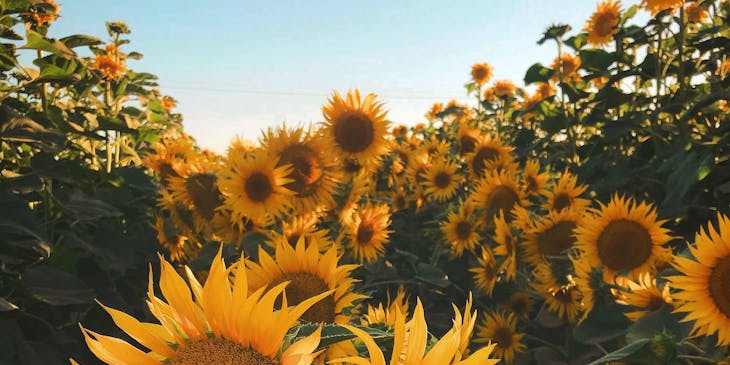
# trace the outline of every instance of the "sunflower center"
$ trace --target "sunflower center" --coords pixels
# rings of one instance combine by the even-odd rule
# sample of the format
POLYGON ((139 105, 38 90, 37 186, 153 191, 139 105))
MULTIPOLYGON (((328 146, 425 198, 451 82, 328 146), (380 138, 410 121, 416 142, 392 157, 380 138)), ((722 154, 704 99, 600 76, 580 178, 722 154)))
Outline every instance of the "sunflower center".
POLYGON ((603 13, 599 15, 596 21, 594 28, 595 33, 600 36, 606 36, 610 35, 613 29, 614 23, 616 23, 616 19, 612 14, 608 13, 603 13))
POLYGON ((507 221, 511 221, 511 215, 508 214, 519 200, 518 194, 512 188, 502 185, 493 188, 495 189, 488 196, 486 209, 490 216, 495 214, 501 210, 507 221))
POLYGON ((499 151, 492 147, 482 146, 476 153, 473 159, 472 163, 472 167, 474 171, 476 176, 482 176, 488 162, 496 160, 499 155, 499 151))
MULTIPOLYGON (((297 305, 306 300, 329 290, 329 286, 319 277, 313 274, 305 272, 285 273, 272 282, 268 287, 272 287, 286 281, 290 281, 286 288, 286 299, 289 306, 297 305)), ((305 312, 300 318, 304 321, 314 323, 334 323, 335 303, 333 296, 329 296, 316 303, 305 312)), ((281 307, 281 302, 277 302, 277 307, 281 307)))
POLYGON ((365 245, 371 242, 375 232, 374 228, 369 224, 365 224, 361 223, 358 228, 356 238, 357 242, 362 245, 365 245))
POLYGON ((158 168, 158 173, 160 177, 160 180, 163 185, 167 185, 168 181, 170 177, 177 177, 179 176, 170 163, 166 162, 161 162, 158 168))
POLYGON ((647 309, 651 312, 653 312, 659 310, 664 304, 665 303, 663 298, 660 293, 658 296, 657 293, 652 293, 647 304, 646 309, 647 309))
POLYGON ((362 152, 374 143, 375 131, 372 120, 362 113, 355 111, 349 111, 340 116, 334 125, 334 132, 335 142, 345 151, 351 153, 355 153, 362 152))
POLYGON ((259 365, 277 365, 278 361, 269 358, 249 348, 244 347, 237 343, 221 338, 211 338, 211 339, 192 341, 186 346, 180 348, 176 351, 175 356, 169 364, 174 365, 224 364, 259 365))
POLYGON ((730 317, 730 254, 722 259, 718 260, 711 273, 708 284, 710 295, 718 308, 726 317, 730 317))
POLYGON ((571 206, 572 204, 572 200, 570 196, 568 194, 564 193, 560 193, 554 197, 554 199, 552 207, 555 211, 560 211, 571 206))
POLYGON ((244 188, 245 192, 249 199, 253 200, 255 202, 263 202, 267 200, 273 192, 273 188, 271 183, 267 175, 259 172, 255 172, 246 179, 244 188))
POLYGON ((573 231, 577 224, 573 221, 560 221, 540 234, 537 239, 538 249, 539 253, 543 255, 550 256, 560 255, 567 249, 571 247, 575 243, 575 239, 573 235, 573 231))
POLYGON ((311 193, 317 188, 315 184, 319 181, 323 174, 319 158, 315 151, 308 146, 304 145, 294 145, 287 148, 281 153, 279 165, 291 164, 292 168, 291 172, 287 177, 294 180, 284 186, 301 195, 306 195, 311 193))
POLYGON ((474 137, 467 135, 465 135, 460 138, 460 152, 462 155, 468 153, 472 152, 475 150, 475 146, 477 141, 474 137))
POLYGON ((536 192, 538 189, 538 184, 536 179, 532 176, 527 176, 526 179, 527 186, 527 190, 531 192, 536 192))
POLYGON ((457 237, 460 240, 464 240, 468 239, 472 231, 472 224, 466 221, 461 221, 456 225, 456 229, 455 229, 457 237))
POLYGON ((447 188, 450 184, 452 179, 450 174, 446 172, 439 172, 434 178, 434 184, 437 188, 442 189, 447 188))
POLYGON ((610 222, 603 230, 597 240, 598 252, 599 257, 602 263, 606 265, 609 269, 617 271, 626 270, 632 270, 640 266, 644 263, 651 257, 653 245, 649 232, 640 224, 634 221, 626 219, 617 219, 610 222))
POLYGON ((200 173, 192 175, 185 180, 185 188, 192 200, 194 204, 196 212, 206 219, 210 219, 212 218, 216 208, 222 203, 217 185, 217 178, 215 174, 200 173))
POLYGON ((510 307, 510 310, 518 316, 523 316, 528 314, 530 308, 529 303, 529 298, 525 295, 521 294, 517 294, 512 296, 509 307, 510 307))
POLYGON ((510 348, 513 342, 513 334, 511 329, 507 327, 498 327, 495 331, 493 337, 494 342, 496 343, 498 347, 502 349, 506 349, 510 348))
POLYGON ((568 286, 564 286, 556 290, 553 294, 554 299, 561 303, 568 304, 572 302, 572 293, 573 288, 568 286))

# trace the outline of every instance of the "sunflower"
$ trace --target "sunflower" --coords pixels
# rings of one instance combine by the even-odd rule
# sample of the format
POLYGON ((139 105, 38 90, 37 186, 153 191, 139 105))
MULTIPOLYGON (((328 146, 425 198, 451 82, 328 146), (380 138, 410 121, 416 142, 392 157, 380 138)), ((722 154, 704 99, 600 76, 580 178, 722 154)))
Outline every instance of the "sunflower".
POLYGON ((641 6, 646 10, 651 12, 652 16, 655 16, 662 11, 669 9, 672 9, 673 13, 674 9, 680 6, 684 3, 684 0, 641 0, 641 6))
POLYGON ((495 345, 494 350, 496 355, 502 359, 507 364, 511 364, 516 354, 523 351, 527 347, 521 342, 524 335, 516 332, 517 318, 512 314, 506 315, 499 312, 488 312, 484 314, 482 323, 477 326, 477 333, 473 343, 491 343, 495 345))
POLYGON ((494 89, 494 96, 501 98, 509 98, 514 97, 516 87, 511 80, 499 80, 495 82, 493 87, 494 89))
POLYGON ((154 227, 157 232, 156 236, 160 244, 168 251, 171 261, 183 262, 191 259, 197 257, 197 250, 201 246, 195 239, 191 240, 189 236, 178 230, 172 221, 156 215, 154 227))
POLYGON ((673 295, 678 303, 675 311, 688 313, 683 321, 696 320, 692 332, 704 335, 718 334, 717 344, 721 346, 730 346, 730 219, 726 216, 719 214, 717 228, 709 223, 706 230, 701 228, 695 237, 695 246, 689 245, 689 249, 694 259, 679 257, 675 257, 674 266, 680 273, 680 275, 668 277, 673 287, 682 291, 673 295))
POLYGON ((476 216, 472 205, 468 202, 463 202, 457 212, 449 212, 447 216, 447 221, 442 223, 441 230, 447 242, 451 247, 451 251, 452 255, 457 257, 462 255, 465 250, 473 251, 479 242, 481 238, 478 231, 481 225, 476 216))
POLYGON ((579 256, 570 255, 570 259, 573 265, 575 274, 572 278, 581 295, 582 316, 579 320, 581 322, 586 319, 595 306, 597 302, 601 297, 602 293, 602 289, 605 284, 603 278, 603 273, 600 267, 593 267, 588 260, 584 260, 579 256))
POLYGON ((479 184, 472 194, 471 199, 478 208, 484 209, 487 215, 487 222, 491 223, 494 215, 500 212, 504 215, 507 222, 512 222, 512 216, 511 212, 514 207, 525 206, 527 203, 524 191, 518 187, 517 177, 510 171, 498 171, 493 172, 482 178, 479 184))
POLYGON ((473 152, 467 155, 466 158, 470 169, 474 178, 479 178, 485 176, 490 163, 504 158, 508 155, 510 155, 512 148, 507 146, 497 137, 493 137, 490 135, 483 135, 475 142, 473 152))
MULTIPOLYGON (((412 318, 407 324, 403 314, 397 310, 394 329, 394 341, 390 364, 413 365, 468 365, 473 364, 494 365, 500 360, 489 359, 494 345, 484 346, 462 360, 463 354, 461 350, 462 337, 469 337, 470 333, 466 334, 463 321, 454 320, 452 328, 426 352, 429 334, 422 305, 419 298, 412 318)), ((333 361, 335 363, 348 363, 362 365, 386 365, 385 357, 373 338, 366 332, 356 327, 348 325, 343 325, 360 339, 367 347, 369 354, 369 358, 355 357, 344 358, 333 361)), ((455 310, 459 314, 457 318, 462 319, 461 315, 455 310)))
POLYGON ((406 318, 409 311, 409 305, 405 290, 401 287, 400 287, 395 297, 391 300, 389 292, 388 294, 387 303, 383 307, 383 303, 379 303, 377 307, 370 306, 369 304, 366 312, 362 317, 360 321, 363 326, 370 326, 378 324, 383 324, 389 327, 394 327, 397 313, 403 314, 406 318))
POLYGON ((581 219, 582 214, 574 210, 563 210, 559 212, 551 211, 539 221, 533 221, 525 231, 525 239, 522 245, 524 252, 524 260, 535 266, 545 261, 546 257, 564 255, 568 249, 572 248, 576 242, 574 235, 574 231, 581 219))
MULTIPOLYGON (((381 103, 376 101, 376 94, 370 93, 362 100, 358 89, 349 91, 345 99, 336 91, 326 105, 321 108, 326 121, 323 131, 325 138, 335 152, 343 158, 354 158, 361 162, 377 160, 389 151, 389 144, 386 138, 389 123, 386 119, 386 114, 381 103)), ((330 151, 330 147, 325 150, 330 151)))
POLYGON ((307 213, 289 218, 281 223, 281 233, 271 230, 267 232, 269 239, 267 242, 272 248, 276 248, 276 243, 283 239, 288 242, 291 247, 295 247, 300 238, 303 238, 306 245, 308 245, 313 241, 317 241, 320 249, 325 250, 329 249, 334 244, 328 235, 328 230, 324 229, 318 229, 317 225, 320 217, 314 212, 307 213))
POLYGON ((370 180, 359 176, 358 178, 354 179, 347 185, 345 190, 346 192, 342 199, 343 202, 337 214, 338 221, 345 226, 351 226, 354 221, 354 216, 358 209, 358 204, 367 198, 371 193, 372 189, 370 180))
POLYGON ((295 194, 284 186, 292 181, 286 177, 291 171, 291 166, 284 166, 276 167, 279 160, 270 158, 263 150, 259 150, 247 159, 238 155, 228 156, 230 166, 222 171, 224 178, 220 182, 220 186, 225 196, 225 206, 232 211, 232 218, 237 219, 244 217, 251 219, 258 224, 264 225, 273 217, 280 217, 288 212, 290 205, 290 195, 295 194))
POLYGON ((170 192, 163 188, 159 190, 160 196, 157 201, 157 206, 167 213, 172 221, 175 227, 188 236, 192 236, 196 230, 196 222, 192 211, 191 211, 179 201, 175 200, 170 192))
POLYGON ((361 262, 374 263, 384 252, 384 244, 388 243, 388 236, 392 231, 388 229, 391 223, 389 208, 387 204, 372 205, 369 203, 357 211, 353 216, 352 222, 346 228, 350 241, 349 245, 352 256, 361 262))
POLYGON ((522 291, 515 291, 510 297, 508 302, 506 304, 507 309, 519 319, 528 319, 531 312, 532 312, 535 300, 527 293, 522 291))
POLYGON ((492 253, 488 247, 482 247, 481 256, 477 258, 479 266, 474 268, 470 268, 469 271, 473 273, 473 276, 476 287, 482 289, 491 297, 493 292, 494 287, 499 278, 499 273, 496 262, 492 253))
POLYGON ((510 281, 514 279, 516 275, 517 261, 517 244, 519 238, 515 235, 505 219, 503 213, 500 212, 495 215, 494 220, 495 233, 494 240, 497 244, 493 252, 495 256, 504 256, 504 259, 499 268, 499 272, 504 272, 506 280, 510 281))
POLYGON ((180 171, 187 162, 193 160, 197 154, 194 149, 195 148, 192 140, 186 134, 182 138, 170 139, 165 139, 152 145, 153 152, 146 154, 142 160, 144 165, 155 173, 159 178, 163 186, 167 186, 170 177, 180 177, 180 171))
POLYGON ((431 158, 436 158, 434 159, 443 158, 447 154, 450 147, 447 141, 438 139, 436 135, 431 135, 431 137, 423 140, 420 149, 421 152, 427 154, 431 158))
POLYGON ((478 64, 473 64, 471 71, 472 80, 480 87, 488 82, 491 78, 493 74, 493 70, 492 66, 487 63, 482 63, 478 64))
POLYGON ((302 128, 289 129, 284 126, 275 130, 269 128, 261 140, 261 148, 267 151, 272 156, 278 159, 277 167, 291 165, 290 173, 285 177, 291 181, 283 186, 294 192, 293 199, 294 208, 300 212, 306 212, 320 210, 320 208, 328 208, 334 205, 333 192, 337 186, 338 178, 335 173, 336 163, 323 149, 319 137, 309 132, 305 132, 302 128))
POLYGON ((470 153, 474 151, 476 146, 480 139, 480 135, 479 130, 472 128, 465 122, 457 123, 458 127, 458 132, 456 138, 459 144, 459 155, 463 156, 470 153))
POLYGON ((707 9, 703 6, 699 6, 697 1, 686 4, 685 11, 688 21, 692 23, 699 23, 705 21, 709 16, 707 9))
POLYGON ((426 114, 426 118, 430 120, 433 120, 439 117, 437 116, 444 111, 444 107, 443 103, 434 103, 426 114))
POLYGON ((392 128, 391 133, 394 138, 404 139, 406 138, 409 131, 408 127, 404 125, 399 125, 392 128))
POLYGON ((719 66, 716 71, 716 73, 723 81, 729 74, 730 76, 730 59, 726 57, 728 56, 723 56, 723 58, 719 66))
POLYGON ((457 173, 458 165, 452 161, 445 159, 440 159, 429 166, 423 173, 425 193, 433 200, 440 202, 444 202, 452 198, 456 193, 461 184, 462 176, 457 173))
POLYGON ((609 79, 607 76, 599 76, 595 77, 591 80, 596 89, 600 89, 608 83, 609 79))
POLYGON ((238 156, 244 159, 251 157, 256 150, 256 145, 252 142, 245 139, 239 135, 235 135, 232 139, 228 146, 226 155, 229 157, 226 161, 226 165, 228 166, 232 160, 232 156, 238 156))
POLYGON ((620 2, 612 0, 608 0, 598 4, 596 10, 583 28, 588 34, 587 42, 591 45, 600 47, 608 44, 613 39, 613 35, 618 32, 617 26, 619 22, 620 14, 620 2))
POLYGON ((555 95, 556 91, 555 87, 549 82, 543 82, 538 84, 536 92, 539 96, 540 94, 541 99, 545 99, 555 95))
POLYGON ((402 185, 392 190, 390 194, 390 200, 392 208, 394 213, 400 211, 408 209, 411 202, 411 200, 409 196, 406 192, 402 185))
POLYGON ((31 21, 37 26, 42 27, 40 26, 48 25, 58 19, 58 14, 60 10, 60 6, 53 0, 40 0, 37 4, 33 6, 29 12, 22 13, 22 15, 31 21))
POLYGON ((227 363, 250 364, 285 364, 296 365, 310 362, 318 355, 314 351, 319 343, 320 330, 284 349, 282 345, 289 329, 295 325, 301 315, 318 302, 332 295, 332 291, 327 291, 306 300, 295 306, 284 305, 277 311, 273 306, 279 295, 286 304, 284 290, 288 283, 282 283, 265 292, 263 288, 248 294, 246 269, 244 263, 238 263, 227 269, 219 251, 211 266, 204 286, 200 284, 189 268, 185 267, 189 284, 177 273, 173 266, 161 258, 160 290, 167 302, 156 296, 151 271, 148 294, 148 304, 150 311, 160 324, 140 322, 128 314, 102 305, 112 318, 116 325, 147 350, 142 350, 121 339, 102 335, 81 327, 86 343, 94 354, 106 364, 138 364, 142 365, 163 364, 179 365, 188 364, 220 364, 227 363), (232 270, 236 274, 231 278, 232 270))
POLYGON ((641 273, 637 282, 628 280, 620 285, 627 290, 611 289, 612 293, 617 297, 616 303, 631 306, 641 309, 633 312, 624 313, 626 317, 635 322, 646 314, 660 310, 665 305, 672 306, 672 299, 670 295, 670 286, 665 283, 660 291, 657 286, 656 278, 652 277, 649 273, 641 273))
POLYGON ((523 172, 523 181, 525 189, 529 194, 540 195, 544 195, 548 193, 547 184, 546 184, 550 176, 547 172, 540 173, 540 163, 536 160, 530 159, 525 164, 523 172))
POLYGON ((574 231, 576 238, 576 247, 582 252, 582 256, 593 265, 603 267, 605 281, 612 283, 615 275, 626 272, 630 279, 636 278, 640 273, 653 270, 657 261, 668 260, 672 250, 665 246, 671 239, 668 230, 661 226, 664 221, 657 221, 657 213, 651 205, 642 202, 637 204, 633 199, 626 199, 615 195, 607 206, 600 203, 600 209, 594 209, 591 214, 584 217, 574 231))
POLYGON ((535 291, 544 298, 548 310, 560 318, 566 320, 570 323, 575 323, 578 319, 582 305, 581 300, 581 292, 576 284, 571 282, 570 278, 556 278, 552 271, 550 266, 546 263, 540 263, 535 270, 533 274, 536 280, 531 284, 535 291))
POLYGON ((579 56, 567 53, 563 53, 560 57, 555 58, 551 66, 554 71, 552 78, 553 81, 558 81, 562 82, 566 81, 571 82, 576 82, 581 80, 581 76, 577 72, 581 64, 581 60, 579 56))
POLYGON ((214 217, 218 208, 223 202, 223 198, 220 192, 218 184, 218 174, 219 166, 217 163, 206 158, 201 155, 193 160, 188 162, 181 168, 179 177, 169 177, 168 184, 173 199, 180 203, 194 213, 195 226, 197 231, 202 231, 208 227, 210 222, 214 217))
POLYGON ((578 197, 587 190, 588 185, 577 185, 577 177, 565 170, 558 180, 559 181, 553 183, 548 187, 548 191, 543 194, 547 199, 547 202, 542 205, 542 209, 549 211, 560 211, 567 208, 582 211, 590 204, 590 201, 578 197))
POLYGON ((127 70, 125 61, 118 52, 115 44, 109 44, 106 48, 105 52, 96 56, 92 65, 92 69, 98 70, 102 77, 108 80, 119 80, 126 74, 127 70))

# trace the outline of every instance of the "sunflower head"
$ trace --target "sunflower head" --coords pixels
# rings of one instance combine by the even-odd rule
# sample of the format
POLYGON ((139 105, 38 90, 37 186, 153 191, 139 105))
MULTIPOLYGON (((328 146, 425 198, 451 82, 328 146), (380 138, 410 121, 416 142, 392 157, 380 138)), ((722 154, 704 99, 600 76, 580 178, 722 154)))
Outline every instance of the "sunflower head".
POLYGON ((407 295, 403 287, 400 287, 397 292, 396 296, 391 299, 389 291, 387 295, 387 303, 379 303, 377 307, 370 305, 368 305, 367 311, 360 320, 362 325, 367 325, 384 324, 389 327, 395 326, 395 321, 398 314, 406 316, 409 312, 409 305, 407 295))
POLYGON ((565 170, 560 177, 557 182, 552 183, 543 194, 548 200, 542 206, 543 210, 554 211, 561 211, 565 209, 570 209, 580 211, 584 210, 590 203, 590 200, 579 198, 587 189, 588 185, 578 185, 576 176, 565 170))
POLYGON ((432 199, 439 202, 444 202, 452 198, 456 193, 461 184, 462 176, 457 171, 458 167, 455 162, 445 159, 439 159, 428 167, 423 173, 423 185, 425 189, 425 193, 432 199))
POLYGON ((481 238, 478 232, 481 225, 474 213, 474 209, 471 203, 463 201, 458 210, 453 212, 448 213, 446 222, 442 223, 441 230, 444 236, 446 243, 450 245, 452 255, 456 257, 461 256, 465 250, 472 251, 476 248, 481 238))
POLYGON ((484 314, 482 321, 477 327, 477 333, 474 340, 475 343, 491 343, 495 345, 494 350, 496 355, 502 359, 507 364, 511 364, 516 354, 525 350, 526 346, 522 341, 524 334, 518 333, 516 328, 517 324, 517 318, 512 314, 507 315, 499 312, 488 312, 484 314))
POLYGON ((492 164, 498 161, 507 159, 513 149, 505 145, 498 137, 494 137, 487 135, 483 135, 474 143, 473 150, 467 157, 468 164, 473 176, 477 179, 486 175, 489 167, 493 167, 492 164))
POLYGON ((497 245, 493 252, 495 256, 503 256, 504 260, 500 266, 499 271, 505 273, 505 278, 508 280, 512 280, 516 277, 517 259, 517 246, 519 239, 518 235, 513 230, 506 220, 503 213, 499 212, 494 216, 494 241, 497 245))
POLYGON ((582 307, 581 296, 581 292, 575 283, 571 281, 569 276, 563 275, 556 276, 552 266, 543 262, 538 265, 533 274, 536 280, 531 284, 537 293, 543 297, 548 310, 559 318, 568 322, 573 323, 577 322, 582 307))
POLYGON ((482 178, 477 187, 472 193, 471 198, 476 207, 483 209, 487 216, 487 221, 490 225, 495 214, 501 212, 504 216, 507 222, 511 222, 513 218, 511 213, 514 207, 527 206, 527 201, 523 190, 519 188, 518 183, 517 176, 510 171, 502 170, 504 171, 495 171, 482 178))
POLYGON ((617 26, 619 22, 620 14, 620 2, 613 0, 608 0, 598 4, 596 12, 594 12, 583 29, 588 32, 588 44, 595 46, 603 46, 608 44, 613 39, 613 35, 618 32, 617 26))
POLYGON ((426 118, 430 120, 434 120, 438 118, 438 115, 444 111, 444 107, 443 103, 434 103, 426 114, 426 118))
POLYGON ((579 56, 568 53, 564 53, 559 57, 555 58, 551 66, 554 71, 552 78, 553 81, 558 81, 562 82, 566 81, 573 82, 580 81, 581 77, 577 72, 581 64, 581 60, 579 56))
POLYGON ((671 10, 672 13, 675 9, 683 4, 685 0, 642 0, 641 4, 644 9, 651 12, 652 16, 656 16, 659 13, 665 10, 671 10))
POLYGON ((487 247, 482 247, 481 253, 480 257, 477 257, 478 265, 477 267, 471 268, 468 270, 473 273, 473 277, 476 287, 485 291, 487 295, 491 297, 493 292, 494 287, 499 278, 499 273, 497 263, 491 250, 487 247))
POLYGON ((686 15, 689 22, 696 23, 701 23, 709 18, 709 13, 703 4, 703 6, 698 5, 699 2, 695 1, 696 2, 691 2, 686 5, 685 10, 686 15))
POLYGON ((362 262, 373 263, 384 254, 385 249, 384 245, 389 242, 388 236, 392 232, 389 228, 391 222, 389 206, 385 204, 370 205, 369 203, 354 213, 352 221, 348 224, 347 233, 350 242, 349 246, 354 257, 362 262))
POLYGON ((486 84, 491 78, 493 74, 493 68, 487 63, 480 63, 472 65, 471 74, 472 80, 479 86, 486 84))
POLYGON ((494 89, 494 95, 499 98, 509 98, 514 97, 516 87, 511 80, 499 80, 495 82, 493 87, 494 89))
POLYGON ((559 212, 551 211, 540 220, 532 221, 531 224, 525 226, 525 239, 523 245, 525 260, 535 266, 554 256, 561 256, 566 254, 568 250, 574 247, 576 241, 574 232, 581 219, 582 214, 573 210, 563 210, 559 212))
POLYGON ((105 53, 97 55, 94 60, 92 67, 100 73, 103 78, 110 80, 119 80, 126 74, 127 70, 125 61, 116 49, 116 47, 110 48, 108 46, 105 53))
POLYGON ((666 305, 671 306, 672 302, 669 285, 665 283, 657 287, 657 279, 648 273, 642 273, 637 281, 626 280, 620 284, 625 290, 612 289, 611 291, 617 299, 616 302, 619 304, 636 307, 636 311, 625 313, 625 316, 635 322, 646 314, 657 311, 666 305))
POLYGON ((529 194, 536 195, 543 195, 547 193, 547 182, 551 176, 546 172, 540 172, 540 163, 536 160, 530 159, 525 164, 523 172, 523 184, 525 189, 529 194))

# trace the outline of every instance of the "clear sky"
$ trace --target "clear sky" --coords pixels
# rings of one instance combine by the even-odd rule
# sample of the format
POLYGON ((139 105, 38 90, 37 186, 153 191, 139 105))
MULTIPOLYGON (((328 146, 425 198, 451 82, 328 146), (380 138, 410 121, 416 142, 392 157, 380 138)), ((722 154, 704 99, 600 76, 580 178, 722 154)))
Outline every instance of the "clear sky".
MULTIPOLYGON (((390 1, 275 1, 271 0, 212 2, 181 0, 61 0, 61 17, 51 29, 50 35, 55 37, 81 33, 107 38, 104 21, 123 20, 132 28, 131 43, 124 50, 141 52, 145 57, 139 61, 129 60, 128 67, 158 75, 162 92, 178 99, 178 111, 184 114, 185 129, 203 147, 223 152, 231 138, 237 133, 250 140, 258 139, 262 128, 279 125, 285 121, 290 125, 316 123, 322 120, 320 108, 334 89, 343 92, 356 87, 365 93, 375 92, 386 105, 390 119, 397 123, 412 124, 424 120, 423 115, 434 101, 466 100, 463 85, 468 82, 471 64, 488 61, 494 68, 496 79, 511 79, 521 86, 525 70, 534 62, 550 63, 557 53, 554 44, 536 45, 546 27, 553 23, 567 23, 578 31, 596 8, 597 1, 560 0, 466 1, 444 0, 390 1)), ((639 0, 624 0, 622 8, 627 8, 639 0)))

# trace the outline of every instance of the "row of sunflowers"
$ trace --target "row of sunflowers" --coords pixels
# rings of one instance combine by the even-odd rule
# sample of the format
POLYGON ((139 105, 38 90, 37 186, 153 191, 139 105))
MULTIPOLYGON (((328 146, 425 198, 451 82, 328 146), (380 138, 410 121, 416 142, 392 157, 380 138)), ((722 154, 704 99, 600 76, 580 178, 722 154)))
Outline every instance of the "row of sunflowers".
MULTIPOLYGON (((129 33, 119 22, 108 25, 111 41, 107 46, 90 45, 97 56, 85 62, 99 92, 82 95, 108 107, 98 113, 107 127, 123 117, 125 129, 115 129, 80 160, 101 176, 76 204, 93 217, 71 214, 68 225, 55 223, 34 239, 49 246, 47 256, 23 264, 19 281, 37 298, 71 316, 55 326, 82 339, 93 355, 52 337, 45 341, 69 350, 71 362, 121 364, 295 364, 326 363, 367 364, 528 364, 637 363, 696 364, 729 362, 730 328, 730 132, 727 108, 730 67, 730 3, 719 1, 648 1, 624 10, 618 1, 601 2, 581 33, 571 36, 568 25, 549 26, 539 43, 555 42, 558 53, 550 68, 536 62, 525 74, 525 90, 508 80, 492 80, 495 72, 487 62, 474 65, 466 89, 476 104, 436 103, 425 115, 428 122, 409 127, 390 122, 385 107, 375 94, 334 93, 321 109, 325 121, 315 126, 282 126, 264 131, 257 144, 234 138, 224 156, 202 149, 180 130, 173 99, 133 91, 147 112, 136 113, 115 95, 126 95, 136 73, 126 69, 125 60, 139 55, 121 53, 119 35, 129 33), (107 237, 155 237, 165 254, 154 260, 149 248, 116 239, 111 248, 93 243, 108 221, 122 226, 107 237), (67 275, 69 270, 94 291, 73 285, 51 292, 39 276, 67 275), (105 184, 144 195, 144 201, 103 203, 105 184), (646 26, 627 23, 640 10, 652 15, 646 26), (89 307, 86 297, 95 294, 103 305, 89 307), (132 130, 128 115, 146 116, 132 130), (73 240, 80 226, 89 232, 73 240)), ((72 204, 65 204, 56 177, 41 175, 45 185, 28 199, 31 210, 62 222, 72 204)), ((58 7, 49 0, 11 12, 32 31, 43 26, 31 14, 56 14, 58 7)), ((45 92, 78 87, 46 78, 43 95, 30 97, 28 110, 45 110, 63 98, 45 92)), ((44 306, 3 293, 2 311, 43 317, 44 306)), ((15 151, 4 133, 3 148, 19 167, 40 153, 33 149, 15 151)), ((13 323, 27 338, 31 331, 21 315, 13 323)), ((75 100, 62 117, 71 116, 87 99, 75 100)))

